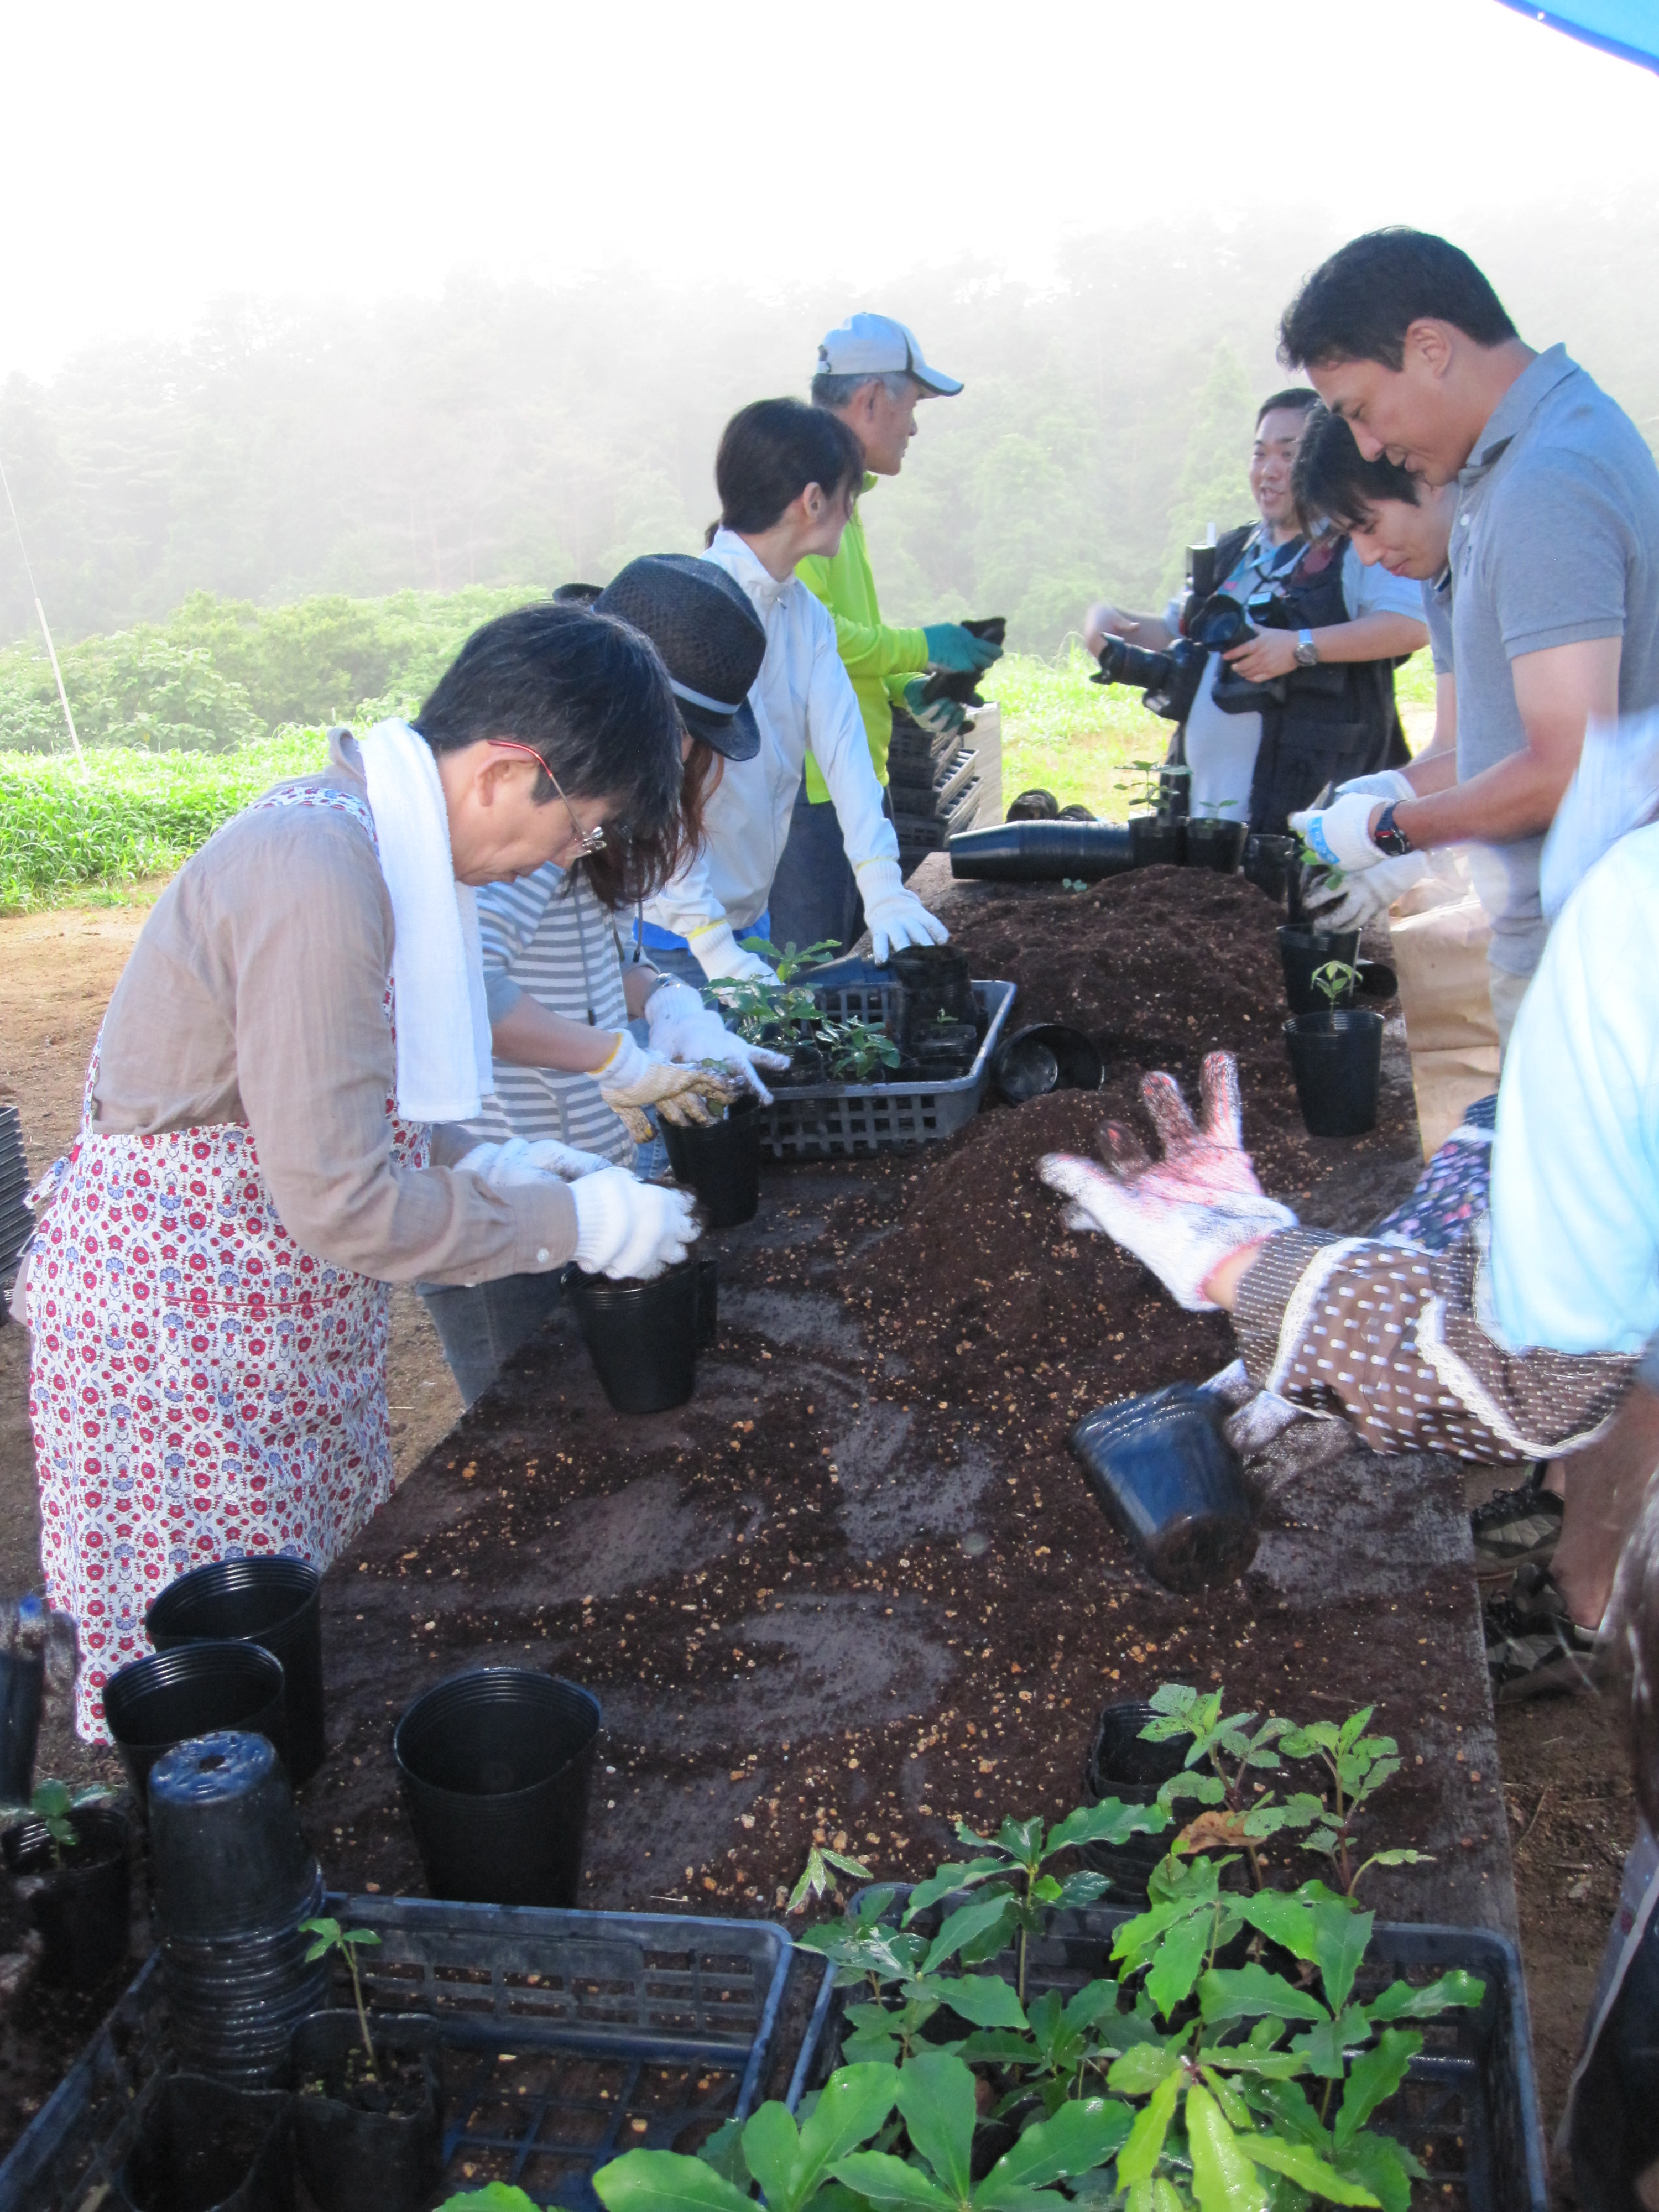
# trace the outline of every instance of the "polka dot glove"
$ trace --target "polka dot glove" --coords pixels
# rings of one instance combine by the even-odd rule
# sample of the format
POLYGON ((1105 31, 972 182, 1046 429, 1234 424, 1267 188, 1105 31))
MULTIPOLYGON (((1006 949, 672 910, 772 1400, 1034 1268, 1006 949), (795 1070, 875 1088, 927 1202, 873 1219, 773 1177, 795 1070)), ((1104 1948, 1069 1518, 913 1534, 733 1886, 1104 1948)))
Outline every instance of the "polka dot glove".
POLYGON ((740 1086, 725 1069, 681 1064, 641 1047, 626 1030, 620 1033, 617 1050, 595 1075, 602 1098, 619 1116, 637 1144, 650 1142, 653 1133, 643 1108, 653 1104, 664 1120, 681 1124, 710 1122, 718 1116, 709 1111, 709 1101, 722 1109, 740 1086))
POLYGON ((1264 1196, 1243 1146, 1237 1065, 1231 1054, 1212 1054, 1202 1064, 1200 1117, 1195 1124, 1172 1077, 1157 1073, 1143 1079, 1142 1095, 1162 1146, 1162 1158, 1152 1158, 1129 1131, 1111 1123, 1103 1130, 1105 1166, 1077 1156, 1051 1153, 1039 1163, 1043 1181, 1072 1201, 1064 1218, 1067 1229, 1097 1231, 1109 1236, 1152 1271, 1186 1310, 1216 1310, 1203 1289, 1217 1267, 1234 1250, 1297 1223, 1294 1212, 1264 1196))

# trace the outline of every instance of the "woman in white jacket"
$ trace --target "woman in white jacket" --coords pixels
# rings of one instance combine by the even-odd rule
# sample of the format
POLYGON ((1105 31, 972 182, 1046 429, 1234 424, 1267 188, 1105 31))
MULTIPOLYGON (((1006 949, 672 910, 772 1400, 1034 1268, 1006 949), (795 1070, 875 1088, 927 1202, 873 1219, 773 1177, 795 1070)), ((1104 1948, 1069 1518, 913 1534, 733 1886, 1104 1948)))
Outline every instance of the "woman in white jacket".
MULTIPOLYGON (((728 763, 704 811, 705 846, 644 908, 649 921, 686 943, 702 972, 713 981, 769 975, 769 968, 738 942, 764 915, 810 748, 828 785, 848 861, 857 876, 877 961, 908 945, 945 942, 948 932, 902 884, 896 830, 885 814, 855 694, 840 657, 832 617, 795 574, 796 563, 810 555, 834 556, 863 478, 863 456, 855 437, 834 415, 788 398, 746 406, 726 426, 715 462, 722 517, 705 556, 743 587, 767 629, 767 653, 749 698, 762 738, 754 759, 728 763)), ((657 964, 690 967, 653 947, 657 964)))

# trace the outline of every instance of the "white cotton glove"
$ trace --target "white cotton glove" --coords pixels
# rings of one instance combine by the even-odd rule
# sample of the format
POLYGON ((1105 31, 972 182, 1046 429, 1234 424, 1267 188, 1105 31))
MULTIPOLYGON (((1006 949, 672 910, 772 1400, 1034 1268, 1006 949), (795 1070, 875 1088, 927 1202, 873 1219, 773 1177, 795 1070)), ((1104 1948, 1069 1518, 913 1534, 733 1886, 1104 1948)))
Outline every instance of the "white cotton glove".
POLYGON ((759 956, 745 951, 738 945, 729 922, 723 917, 720 921, 694 933, 689 941, 691 951, 710 981, 777 981, 775 973, 759 956))
POLYGON ((654 1103, 663 1119, 677 1123, 708 1123, 717 1118, 705 1102, 714 1100, 722 1109, 738 1087, 723 1070, 682 1065, 639 1046, 625 1030, 619 1036, 617 1049, 595 1075, 602 1100, 621 1118, 637 1144, 649 1141, 652 1133, 643 1107, 654 1103))
POLYGON ((1343 790, 1326 807, 1292 813, 1288 817, 1290 829, 1302 836, 1320 865, 1355 875, 1379 865, 1385 857, 1370 839, 1370 824, 1379 802, 1373 793, 1343 790))
POLYGON ((619 1279, 650 1279, 682 1260, 698 1233, 691 1194, 643 1182, 614 1165, 570 1186, 579 1227, 574 1258, 580 1269, 619 1279))
POLYGON ((646 1006, 651 1048, 670 1060, 721 1067, 753 1091, 763 1105, 773 1101, 757 1071, 760 1066, 779 1072, 789 1066, 788 1056, 749 1042, 727 1029, 717 1011, 705 1005, 698 993, 690 985, 668 982, 653 993, 646 1006))
POLYGON ((1302 902, 1305 917, 1323 930, 1339 931, 1359 928, 1386 914, 1395 902, 1432 870, 1429 854, 1413 852, 1395 857, 1381 857, 1377 865, 1356 876, 1345 875, 1335 884, 1322 872, 1311 875, 1304 886, 1302 902))
POLYGON ((603 1170, 614 1164, 606 1158, 548 1139, 532 1141, 514 1137, 501 1143, 483 1142, 472 1147, 455 1165, 459 1169, 478 1173, 492 1189, 501 1190, 532 1184, 553 1177, 568 1181, 603 1170))
POLYGON ((1164 1147, 1162 1158, 1153 1159, 1127 1130, 1107 1124, 1108 1165, 1075 1156, 1050 1153, 1038 1164, 1042 1181, 1073 1201, 1063 1219, 1068 1230, 1098 1230, 1124 1247, 1153 1272, 1185 1310, 1216 1311, 1202 1288, 1222 1261, 1242 1247, 1297 1223, 1294 1212, 1264 1196, 1242 1142, 1242 1121, 1236 1061, 1230 1054, 1207 1054, 1201 1069, 1200 1119, 1195 1125, 1173 1078, 1159 1072, 1143 1078, 1142 1096, 1164 1147))
POLYGON ((1418 796, 1405 772, 1398 769, 1387 769, 1346 781, 1336 787, 1334 799, 1356 793, 1366 794, 1386 804, 1409 800, 1418 796))
POLYGON ((883 856, 864 861, 855 867, 855 877, 864 903, 866 922, 872 934, 873 958, 878 965, 886 964, 891 951, 918 945, 939 945, 948 941, 949 932, 914 894, 905 890, 897 860, 883 856))

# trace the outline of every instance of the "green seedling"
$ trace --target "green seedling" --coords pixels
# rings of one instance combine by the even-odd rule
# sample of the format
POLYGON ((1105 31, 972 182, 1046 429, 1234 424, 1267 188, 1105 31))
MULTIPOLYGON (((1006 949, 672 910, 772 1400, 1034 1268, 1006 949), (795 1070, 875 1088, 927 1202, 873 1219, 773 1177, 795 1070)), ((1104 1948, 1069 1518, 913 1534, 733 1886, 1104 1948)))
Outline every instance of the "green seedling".
POLYGON ((1299 862, 1306 876, 1321 879, 1333 890, 1340 887, 1346 879, 1346 872, 1341 867, 1326 860, 1302 832, 1297 832, 1299 862))
POLYGON ((835 1886, 831 1869, 860 1881, 869 1881, 872 1871, 855 1858, 814 1844, 809 1850, 806 1867, 790 1896, 786 1911, 791 1915, 804 1909, 809 1897, 820 1900, 827 1889, 835 1886))
POLYGON ((1085 880, 1061 878, 1061 888, 1069 892, 1082 892, 1086 890, 1089 887, 1085 880))
POLYGON ((1311 974, 1310 981, 1326 1000, 1328 1010, 1334 1012, 1352 993, 1358 981, 1358 969, 1352 964, 1336 960, 1325 962, 1311 974))
POLYGON ((78 1810, 109 1802, 112 1792, 99 1786, 72 1792, 65 1783, 52 1778, 38 1782, 27 1803, 8 1806, 0 1810, 0 1819, 35 1819, 46 1828, 52 1846, 53 1869, 59 1871, 64 1863, 64 1853, 79 1847, 80 1838, 71 1817, 78 1810))
POLYGON ((367 1929, 343 1929, 337 1920, 327 1917, 302 1923, 301 1931, 314 1938, 306 1954, 306 1963, 313 1963, 337 1949, 349 1971, 370 2081, 379 2081, 379 2074, 356 1954, 358 1948, 378 1946, 382 1939, 376 1933, 367 1929))
POLYGON ((1218 819, 1222 814, 1237 810, 1238 803, 1231 799, 1220 801, 1204 801, 1200 803, 1200 811, 1206 818, 1218 819))

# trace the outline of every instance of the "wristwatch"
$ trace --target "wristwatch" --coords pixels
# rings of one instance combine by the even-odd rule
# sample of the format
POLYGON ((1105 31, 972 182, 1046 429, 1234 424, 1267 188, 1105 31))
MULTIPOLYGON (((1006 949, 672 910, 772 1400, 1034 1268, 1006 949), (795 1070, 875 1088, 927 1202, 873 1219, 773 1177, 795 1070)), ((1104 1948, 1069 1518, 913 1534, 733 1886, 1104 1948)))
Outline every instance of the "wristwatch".
POLYGON ((1388 857, 1401 857, 1414 849, 1407 835, 1395 825, 1395 802, 1391 802, 1383 809, 1370 833, 1371 842, 1388 857))
POLYGON ((1310 668, 1319 665, 1319 654, 1311 629, 1305 628, 1298 631, 1294 658, 1298 667, 1310 668))

